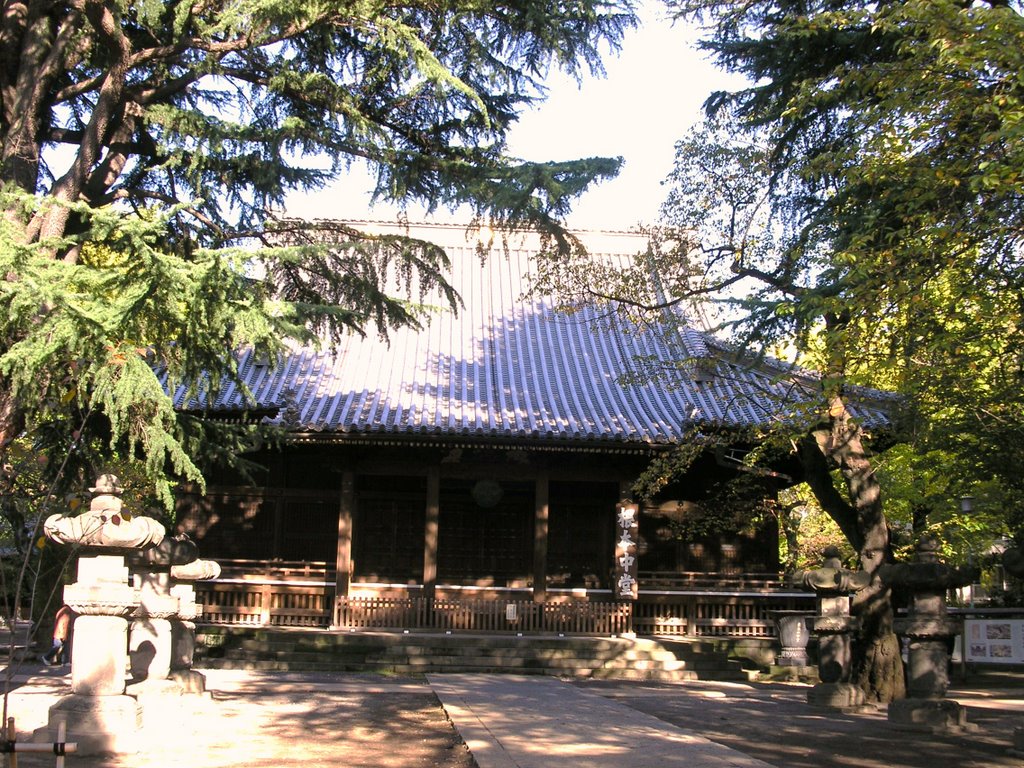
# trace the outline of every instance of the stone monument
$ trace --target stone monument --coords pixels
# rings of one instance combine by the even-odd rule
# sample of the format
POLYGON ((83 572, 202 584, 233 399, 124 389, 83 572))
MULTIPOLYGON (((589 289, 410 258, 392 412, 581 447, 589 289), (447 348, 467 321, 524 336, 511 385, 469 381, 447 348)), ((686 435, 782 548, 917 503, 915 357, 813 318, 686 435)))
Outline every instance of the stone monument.
POLYGON ((850 682, 852 633, 857 628, 857 621, 850 613, 850 595, 864 588, 870 583, 871 577, 866 571, 850 571, 842 566, 837 547, 829 547, 824 551, 825 559, 821 568, 795 573, 791 579, 792 583, 817 593, 818 611, 811 628, 818 639, 818 673, 820 682, 808 691, 808 704, 842 710, 860 708, 865 702, 864 691, 850 682))
POLYGON ((959 624, 948 616, 945 595, 947 590, 973 583, 976 576, 976 569, 949 566, 939 560, 940 541, 934 536, 925 534, 918 542, 912 562, 884 565, 879 570, 879 576, 886 585, 900 588, 911 596, 907 616, 893 622, 896 632, 909 640, 907 668, 907 698, 892 702, 887 710, 890 723, 905 728, 938 732, 954 732, 968 729, 966 710, 958 702, 944 698, 948 688, 952 640, 959 632, 959 624))
POLYGON ((141 605, 140 591, 129 584, 125 554, 158 545, 164 539, 165 527, 151 518, 133 515, 122 507, 120 482, 114 474, 103 474, 89 491, 94 494, 88 511, 76 517, 53 515, 44 522, 44 534, 56 543, 79 548, 77 581, 64 587, 64 602, 78 614, 74 624, 75 639, 72 648, 71 693, 50 708, 46 740, 52 740, 59 721, 67 722, 67 740, 79 742, 79 754, 136 751, 141 714, 137 700, 125 694, 126 685, 128 617, 141 605))

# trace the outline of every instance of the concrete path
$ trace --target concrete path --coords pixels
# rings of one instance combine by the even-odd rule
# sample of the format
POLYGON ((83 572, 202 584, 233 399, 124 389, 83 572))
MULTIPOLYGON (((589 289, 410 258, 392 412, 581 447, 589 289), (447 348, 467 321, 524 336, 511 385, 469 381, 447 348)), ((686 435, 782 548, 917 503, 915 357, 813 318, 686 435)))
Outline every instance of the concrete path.
POLYGON ((690 730, 680 728, 599 695, 555 679, 539 676, 448 674, 427 676, 430 684, 480 768, 670 768, 675 765, 690 768, 772 768, 766 763, 711 741, 690 730))

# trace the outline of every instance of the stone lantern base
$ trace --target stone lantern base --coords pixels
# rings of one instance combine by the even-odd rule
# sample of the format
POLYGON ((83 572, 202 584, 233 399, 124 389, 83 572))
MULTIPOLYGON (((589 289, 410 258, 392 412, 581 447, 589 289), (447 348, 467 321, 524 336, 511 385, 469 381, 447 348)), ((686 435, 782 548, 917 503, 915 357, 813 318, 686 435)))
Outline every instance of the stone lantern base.
POLYGON ((976 730, 977 726, 967 722, 967 709, 955 701, 948 699, 931 699, 908 698, 892 702, 888 705, 888 722, 897 728, 936 733, 957 733, 976 730))
POLYGON ((139 751, 139 731, 142 721, 142 711, 136 699, 127 695, 94 696, 72 694, 63 698, 49 709, 48 726, 38 729, 33 735, 33 741, 53 742, 57 740, 59 723, 64 722, 66 726, 66 741, 78 743, 77 755, 91 755, 113 753, 131 753, 139 751))
POLYGON ((852 710, 858 710, 866 706, 864 693, 861 688, 850 683, 838 682, 824 682, 816 685, 808 691, 807 700, 809 705, 845 711, 852 710))

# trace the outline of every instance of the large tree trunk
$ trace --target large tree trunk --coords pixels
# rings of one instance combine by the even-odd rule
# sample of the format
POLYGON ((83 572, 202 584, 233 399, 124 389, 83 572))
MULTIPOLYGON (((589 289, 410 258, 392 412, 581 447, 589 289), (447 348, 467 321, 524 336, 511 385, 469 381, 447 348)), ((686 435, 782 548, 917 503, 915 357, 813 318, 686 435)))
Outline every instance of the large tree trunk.
POLYGON ((882 585, 877 577, 878 568, 891 559, 888 530, 883 510, 880 488, 864 447, 862 429, 849 415, 841 398, 836 396, 829 403, 828 421, 810 432, 801 442, 799 453, 807 481, 822 507, 835 521, 859 554, 862 569, 875 576, 869 587, 855 596, 853 610, 860 620, 860 627, 854 642, 853 678, 870 700, 884 703, 905 697, 905 682, 899 640, 893 630, 893 609, 890 590, 882 585), (834 467, 839 469, 846 486, 845 498, 835 487, 830 472, 834 467))

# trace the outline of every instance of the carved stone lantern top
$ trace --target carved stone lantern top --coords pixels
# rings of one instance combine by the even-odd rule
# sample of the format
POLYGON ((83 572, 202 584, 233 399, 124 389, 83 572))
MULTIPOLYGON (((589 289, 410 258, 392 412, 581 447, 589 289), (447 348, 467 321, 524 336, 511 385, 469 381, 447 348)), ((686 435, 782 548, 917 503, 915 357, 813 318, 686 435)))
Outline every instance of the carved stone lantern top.
POLYGON ((899 563, 884 565, 879 570, 879 575, 884 584, 904 587, 913 592, 936 592, 971 584, 976 579, 977 571, 975 567, 951 566, 941 561, 940 555, 941 543, 935 535, 925 534, 918 541, 912 561, 908 563, 899 563))
POLYGON ((834 595, 855 592, 865 588, 870 583, 871 575, 864 571, 853 571, 842 566, 838 549, 834 547, 829 547, 824 551, 825 559, 821 568, 804 571, 797 571, 790 578, 790 582, 797 586, 814 591, 820 594, 829 594, 834 595))
POLYGON ((58 514, 50 516, 44 523, 43 530, 48 538, 60 544, 103 549, 141 549, 159 544, 167 533, 162 525, 151 518, 134 515, 124 509, 120 496, 122 489, 117 476, 105 473, 98 478, 95 486, 89 489, 94 495, 88 511, 74 517, 58 514))

